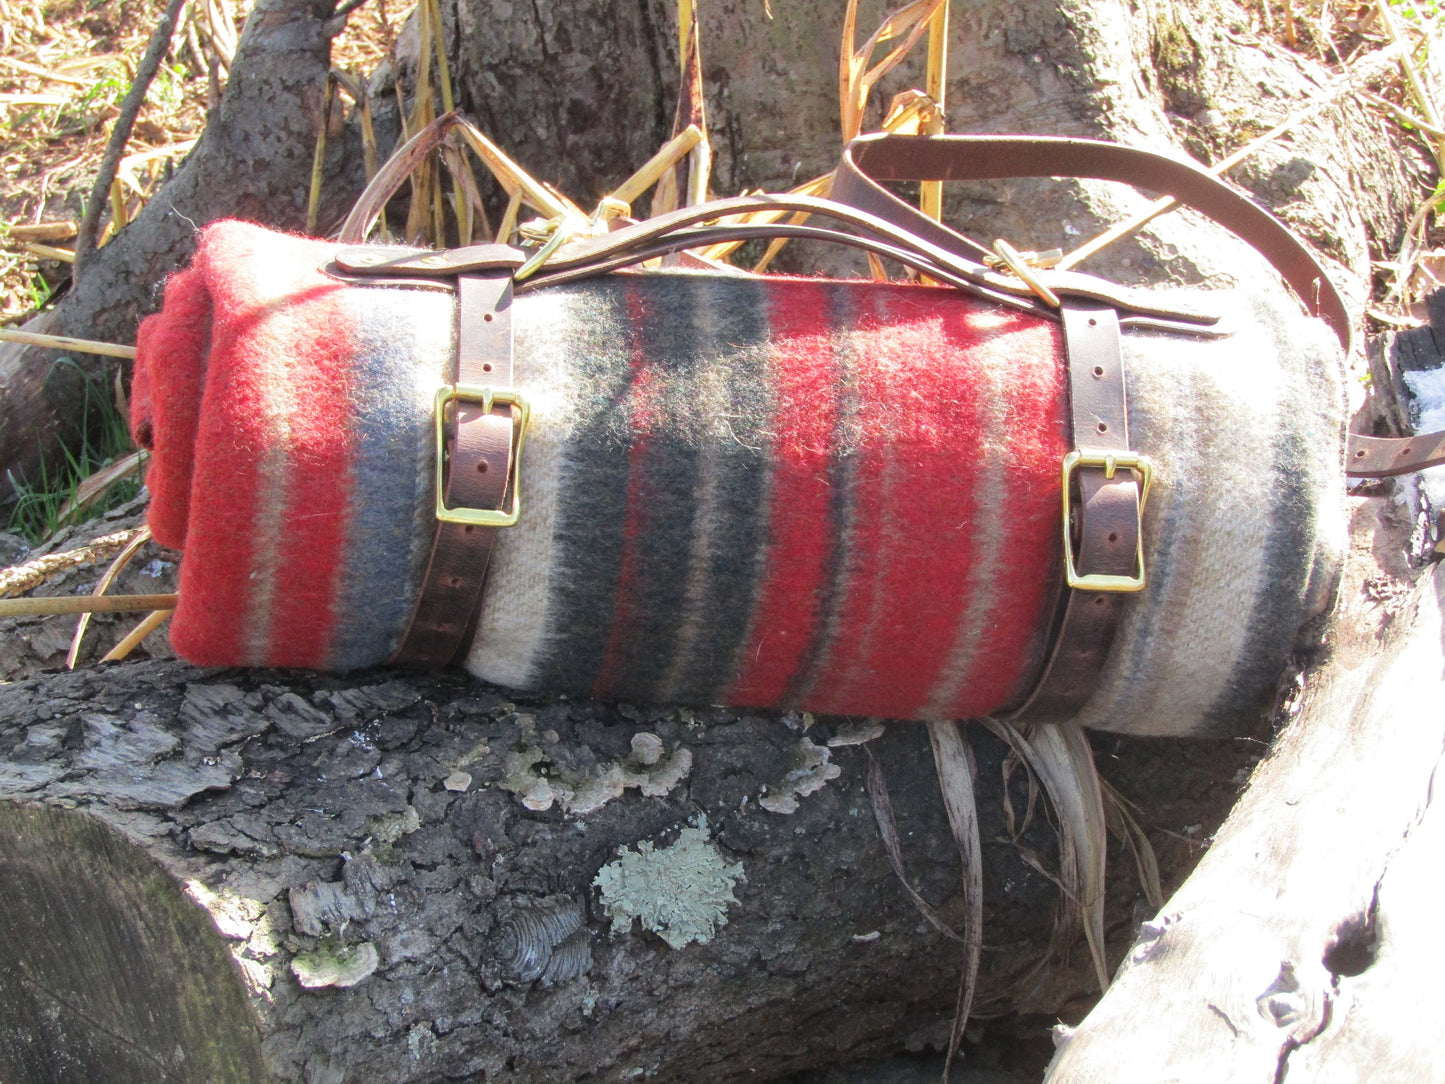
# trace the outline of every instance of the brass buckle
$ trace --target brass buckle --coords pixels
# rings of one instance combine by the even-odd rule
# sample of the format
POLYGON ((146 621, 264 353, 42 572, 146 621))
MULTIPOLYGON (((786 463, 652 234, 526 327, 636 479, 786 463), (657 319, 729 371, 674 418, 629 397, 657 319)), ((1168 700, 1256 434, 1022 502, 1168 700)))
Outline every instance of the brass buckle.
POLYGON ((1068 453, 1062 461, 1063 493, 1062 497, 1063 533, 1066 579, 1068 587, 1075 589, 1116 592, 1138 592, 1145 586, 1142 516, 1152 482, 1154 467, 1149 457, 1132 451, 1107 451, 1080 449, 1068 453), (1130 470, 1138 476, 1140 485, 1139 508, 1140 521, 1137 533, 1136 576, 1101 574, 1080 575, 1076 566, 1071 527, 1072 498, 1071 483, 1074 472, 1078 467, 1103 467, 1106 478, 1112 479, 1119 468, 1130 470))
POLYGON ((436 520, 443 522, 499 528, 516 525, 520 514, 520 458, 530 415, 529 403, 516 390, 456 384, 439 387, 435 398, 434 413, 436 440, 436 520), (514 419, 515 450, 512 457, 511 480, 512 500, 510 509, 448 508, 445 502, 445 407, 451 402, 466 402, 480 404, 484 413, 490 413, 496 403, 516 407, 519 413, 514 419))

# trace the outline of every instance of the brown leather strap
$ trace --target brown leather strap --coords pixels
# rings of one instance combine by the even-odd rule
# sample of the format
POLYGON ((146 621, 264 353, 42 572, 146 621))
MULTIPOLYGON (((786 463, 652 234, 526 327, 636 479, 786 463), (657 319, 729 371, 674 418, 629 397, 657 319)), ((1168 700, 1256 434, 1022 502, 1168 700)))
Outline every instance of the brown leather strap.
MULTIPOLYGON (((1120 181, 1167 193, 1215 219, 1255 246, 1349 349, 1350 323, 1340 296, 1311 254, 1275 218, 1194 165, 1113 144, 1041 137, 876 137, 857 139, 847 150, 834 187, 835 202, 790 196, 714 201, 563 246, 525 289, 554 284, 627 266, 664 252, 756 236, 814 236, 850 244, 896 258, 931 276, 997 301, 1054 315, 1018 281, 968 258, 989 254, 985 248, 919 214, 866 176, 886 180, 965 179, 1029 176, 1081 176, 1120 181), (760 211, 805 211, 841 221, 863 236, 783 223, 703 225, 719 218, 760 211)), ((1120 320, 1194 333, 1216 333, 1216 318, 1084 275, 1044 271, 1038 276, 1063 299, 1075 443, 1081 448, 1128 451, 1126 404, 1118 337, 1120 320)), ((353 275, 459 276, 459 383, 505 387, 511 385, 510 280, 495 272, 515 268, 526 254, 492 245, 439 253, 361 248, 338 253, 339 268, 353 275)), ((495 528, 439 522, 417 610, 393 661, 413 665, 442 665, 464 653, 475 621, 495 528)), ((1052 650, 1038 683, 1013 716, 1030 720, 1068 718, 1084 705, 1096 686, 1128 596, 1119 592, 1065 588, 1052 650)), ((1140 484, 1133 472, 1085 465, 1074 475, 1078 490, 1068 536, 1080 576, 1139 576, 1140 484)), ((497 406, 489 412, 463 401, 447 424, 445 502, 450 507, 503 509, 507 502, 516 439, 511 407, 497 406)), ((1349 474, 1400 474, 1445 460, 1445 433, 1408 442, 1351 435, 1349 474)))
MULTIPOLYGON (((1275 217, 1195 164, 1114 143, 1070 138, 1031 136, 916 136, 880 135, 856 138, 845 149, 833 186, 833 198, 889 221, 947 250, 985 255, 989 250, 926 216, 882 188, 876 181, 965 180, 1031 177, 1082 177, 1127 183, 1169 195, 1225 226, 1261 253, 1314 314, 1330 325, 1348 354, 1352 324, 1341 296, 1310 251, 1275 217)), ((1039 277, 1058 292, 1063 275, 1043 271, 1039 277)))
POLYGON ((399 276, 414 275, 421 278, 450 278, 462 274, 495 274, 505 270, 514 271, 526 262, 527 251, 504 244, 488 243, 440 251, 401 246, 369 244, 344 247, 335 253, 334 264, 340 271, 362 276, 382 276, 391 281, 399 276))
POLYGON ((1406 474, 1445 463, 1445 431, 1404 438, 1385 438, 1353 433, 1348 434, 1345 473, 1353 477, 1385 477, 1406 474))
MULTIPOLYGON (((1308 249, 1277 219, 1198 165, 1142 150, 1100 141, 1034 136, 876 136, 864 136, 848 144, 836 175, 832 201, 793 195, 738 197, 685 208, 598 236, 578 239, 562 246, 523 290, 603 273, 668 251, 754 237, 815 236, 817 229, 784 223, 701 225, 741 214, 803 212, 832 219, 866 235, 858 237, 825 231, 823 237, 876 250, 878 242, 893 249, 904 262, 953 284, 1012 303, 1037 307, 1029 288, 1013 276, 992 271, 977 260, 992 254, 987 248, 925 216, 883 189, 876 181, 971 179, 1037 176, 1078 176, 1117 181, 1167 193, 1230 229, 1262 253, 1312 310, 1329 324, 1348 350, 1351 323, 1340 295, 1308 249)), ((1104 300, 1123 312, 1209 326, 1216 317, 1183 307, 1181 302, 1073 272, 1039 271, 1039 278, 1059 295, 1104 300)), ((347 266, 346 252, 337 259, 349 272, 448 276, 493 264, 509 250, 490 245, 438 253, 391 250, 383 268, 375 253, 363 248, 350 251, 367 253, 372 266, 347 266)))
MULTIPOLYGON (((409 626, 391 661, 401 666, 434 667, 454 662, 466 652, 477 618, 486 572, 498 529, 438 520, 422 588, 409 626)), ((445 474, 439 482, 448 508, 503 509, 509 500, 516 435, 512 407, 497 404, 488 413, 476 402, 462 401, 453 405, 454 415, 446 420, 445 462, 437 465, 445 474)), ((509 271, 486 276, 464 275, 457 279, 458 305, 456 384, 509 388, 512 383, 512 285, 509 271)))
MULTIPOLYGON (((1075 449, 1106 454, 1131 454, 1127 421, 1127 397, 1118 316, 1111 307, 1065 302, 1062 312, 1069 377, 1070 415, 1075 449)), ((1027 722, 1061 721, 1076 715, 1097 687, 1129 593, 1112 590, 1072 589, 1064 584, 1060 613, 1050 653, 1031 693, 1009 716, 1027 722)), ((1139 565, 1142 495, 1139 479, 1132 471, 1118 466, 1110 479, 1107 467, 1083 465, 1071 472, 1079 494, 1067 504, 1072 513, 1064 541, 1078 577, 1143 578, 1139 565)))
MULTIPOLYGON (((878 136, 860 137, 846 148, 833 187, 833 198, 914 233, 940 247, 976 256, 986 256, 987 248, 929 218, 883 189, 876 181, 991 179, 1006 177, 1071 176, 1123 182, 1170 195, 1219 222, 1260 251, 1310 309, 1331 327, 1348 354, 1351 324, 1344 301, 1315 258, 1280 221, 1194 164, 1120 145, 1090 140, 1027 136, 878 136)), ((1345 472, 1352 477, 1381 477, 1405 474, 1445 463, 1445 431, 1404 438, 1378 437, 1349 433, 1345 472)), ((1042 271, 1040 279, 1057 290, 1056 276, 1042 271)))
MULTIPOLYGON (((1040 303, 1026 283, 924 240, 890 222, 834 201, 800 195, 736 197, 681 209, 598 236, 583 237, 563 244, 534 276, 516 284, 517 292, 579 280, 627 267, 665 253, 732 241, 786 237, 810 238, 845 244, 892 258, 964 291, 1056 318, 1056 311, 1040 303), (747 214, 802 212, 848 226, 854 233, 782 222, 704 225, 709 221, 747 214)), ((488 244, 444 253, 365 246, 344 249, 336 254, 333 272, 355 276, 387 275, 443 278, 497 266, 508 254, 525 252, 488 244)), ((1092 276, 1068 274, 1052 279, 1062 295, 1105 301, 1138 320, 1184 333, 1219 334, 1219 314, 1202 310, 1185 299, 1120 286, 1092 276)))

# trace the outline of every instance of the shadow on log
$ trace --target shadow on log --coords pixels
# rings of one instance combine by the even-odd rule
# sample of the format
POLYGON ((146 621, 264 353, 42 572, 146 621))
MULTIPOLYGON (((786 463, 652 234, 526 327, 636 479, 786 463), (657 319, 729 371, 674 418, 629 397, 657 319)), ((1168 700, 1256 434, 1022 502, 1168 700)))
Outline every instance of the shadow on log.
POLYGON ((208 917, 150 857, 98 818, 57 808, 30 808, 0 803, 0 875, 4 880, 4 921, 0 923, 0 1002, 5 1005, 0 1031, 0 1077, 9 1081, 124 1080, 255 1080, 263 1075, 259 1037, 251 1020, 242 983, 208 917))

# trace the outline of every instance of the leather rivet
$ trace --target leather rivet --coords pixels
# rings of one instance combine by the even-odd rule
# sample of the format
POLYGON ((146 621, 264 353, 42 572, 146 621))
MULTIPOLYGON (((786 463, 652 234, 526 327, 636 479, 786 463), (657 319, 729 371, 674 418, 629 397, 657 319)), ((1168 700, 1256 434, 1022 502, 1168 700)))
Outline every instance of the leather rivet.
POLYGON ((485 322, 492 322, 494 319, 494 314, 490 312, 484 314, 483 318, 485 322))
POLYGON ((484 460, 482 460, 477 463, 476 468, 477 473, 481 474, 486 473, 488 469, 488 463, 484 460))

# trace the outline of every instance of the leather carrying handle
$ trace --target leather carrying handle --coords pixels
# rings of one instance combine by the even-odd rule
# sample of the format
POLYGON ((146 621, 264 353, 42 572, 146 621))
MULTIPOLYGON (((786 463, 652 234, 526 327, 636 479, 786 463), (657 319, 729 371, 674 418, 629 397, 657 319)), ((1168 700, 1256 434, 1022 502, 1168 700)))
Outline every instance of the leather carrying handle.
MULTIPOLYGON (((608 234, 567 244, 519 291, 576 280, 632 265, 656 255, 728 240, 789 236, 841 242, 896 259, 926 274, 989 300, 1053 316, 1018 279, 997 273, 966 255, 986 256, 984 247, 925 216, 881 187, 877 180, 951 180, 1073 176, 1114 181, 1163 192, 1219 222, 1261 252, 1311 310, 1329 325, 1348 354, 1351 344, 1351 324, 1341 295, 1311 253, 1279 220, 1197 165, 1151 152, 1100 141, 1041 136, 903 136, 886 134, 860 137, 846 147, 836 175, 832 201, 798 196, 740 197, 682 209, 608 234), (825 216, 860 232, 856 234, 781 223, 761 225, 704 225, 723 217, 760 211, 803 212, 825 216)), ((1110 303, 1121 311, 1123 326, 1150 326, 1194 334, 1216 334, 1210 315, 1161 305, 1145 292, 1119 287, 1088 275, 1043 271, 1038 276, 1060 294, 1110 303)), ((1445 431, 1403 439, 1349 434, 1344 471, 1355 478, 1406 474, 1445 462, 1445 431)), ((342 267, 357 276, 410 274, 447 278, 476 268, 454 249, 444 268, 416 266, 430 253, 417 252, 417 260, 387 260, 387 267, 342 267)), ((366 216, 381 197, 378 189, 361 215, 354 211, 342 233, 343 241, 358 241, 366 216)), ((477 261, 495 266, 498 246, 482 246, 488 251, 477 261)), ((438 143, 445 130, 438 124, 430 141, 438 143)), ((419 155, 427 140, 414 140, 419 155)))
MULTIPOLYGON (((1341 296, 1313 255, 1278 219, 1197 165, 1155 153, 1108 142, 1060 137, 963 135, 935 136, 872 135, 855 139, 845 148, 833 188, 833 198, 879 216, 944 248, 986 255, 989 250, 926 216, 882 188, 877 181, 974 180, 1034 177, 1078 177, 1126 183, 1169 195, 1230 230, 1262 254, 1314 314, 1330 325, 1348 354, 1351 342, 1351 321, 1341 296)), ((1048 271, 1039 277, 1052 286, 1048 271)))
MULTIPOLYGON (((841 242, 895 258, 926 274, 997 301, 1037 309, 1030 287, 979 262, 990 250, 922 214, 881 187, 878 180, 952 180, 1052 176, 1090 177, 1164 191, 1227 228, 1259 250, 1312 311, 1331 327, 1348 353, 1352 326, 1342 298, 1311 252, 1276 218, 1199 166, 1155 153, 1101 141, 1036 136, 898 136, 886 134, 856 138, 844 149, 831 200, 791 195, 741 197, 685 208, 603 235, 564 244, 525 290, 616 270, 666 252, 725 241, 780 237, 808 237, 841 242), (850 227, 857 235, 781 223, 702 225, 722 218, 762 211, 817 214, 850 227)), ((1161 306, 1157 298, 1080 273, 1041 271, 1038 277, 1058 294, 1107 302, 1128 313, 1208 325, 1207 315, 1161 306)), ((466 261, 453 259, 448 267, 391 266, 391 273, 455 275, 466 261)), ((342 239, 357 240, 352 229, 342 239)))
MULTIPOLYGON (((518 293, 620 270, 659 255, 727 241, 789 237, 823 240, 875 252, 976 296, 1057 319, 1059 313, 1041 302, 1026 283, 938 246, 876 216, 834 201, 804 195, 738 197, 682 209, 602 235, 576 239, 562 246, 533 277, 517 284, 518 293), (716 220, 760 212, 783 214, 802 212, 842 224, 855 232, 791 223, 712 223, 716 220)), ((443 253, 372 246, 345 247, 336 254, 335 267, 350 276, 411 276, 440 279, 497 267, 507 262, 500 253, 519 251, 495 245, 479 245, 443 253)), ((1060 274, 1050 281, 1061 295, 1109 304, 1122 312, 1126 322, 1203 335, 1220 334, 1218 315, 1162 298, 1156 293, 1123 287, 1090 275, 1060 274)))
POLYGON ((368 183, 355 202, 338 235, 340 242, 348 244, 363 244, 372 226, 388 202, 429 154, 444 141, 451 129, 461 123, 461 114, 452 111, 437 118, 414 135, 392 154, 383 167, 368 183))

